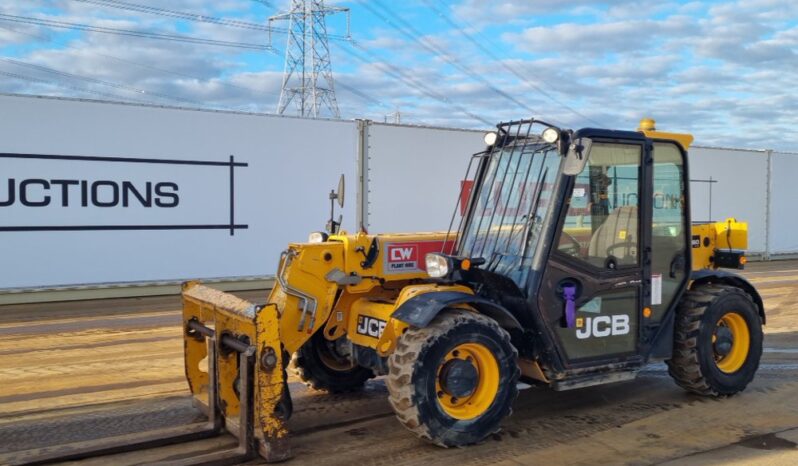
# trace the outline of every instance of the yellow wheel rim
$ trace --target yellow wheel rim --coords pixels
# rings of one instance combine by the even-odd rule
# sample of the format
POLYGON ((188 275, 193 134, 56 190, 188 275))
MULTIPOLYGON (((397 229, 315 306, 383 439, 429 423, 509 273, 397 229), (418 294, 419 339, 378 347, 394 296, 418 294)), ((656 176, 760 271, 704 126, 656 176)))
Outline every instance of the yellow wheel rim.
POLYGON ((345 371, 352 368, 351 364, 344 362, 338 360, 328 353, 323 350, 319 350, 318 355, 324 365, 331 369, 338 371, 345 371))
POLYGON ((722 317, 718 322, 712 339, 714 344, 716 342, 718 329, 725 327, 730 331, 732 339, 732 347, 726 355, 715 354, 716 365, 722 372, 730 374, 736 372, 742 367, 746 360, 749 352, 750 344, 750 332, 747 324, 744 318, 739 314, 735 312, 729 312, 722 317))
POLYGON ((343 372, 352 369, 352 365, 344 358, 334 356, 335 349, 334 348, 335 343, 322 338, 320 338, 314 349, 319 358, 324 365, 333 370, 343 372))
POLYGON ((463 343, 449 351, 437 368, 436 383, 436 393, 439 404, 445 413, 458 420, 466 420, 475 418, 486 412, 492 404, 498 392, 500 376, 499 364, 492 352, 485 346, 479 343, 463 343), (473 365, 477 373, 477 380, 475 388, 468 396, 457 398, 446 391, 442 382, 442 372, 447 363, 455 359, 466 361, 473 365))

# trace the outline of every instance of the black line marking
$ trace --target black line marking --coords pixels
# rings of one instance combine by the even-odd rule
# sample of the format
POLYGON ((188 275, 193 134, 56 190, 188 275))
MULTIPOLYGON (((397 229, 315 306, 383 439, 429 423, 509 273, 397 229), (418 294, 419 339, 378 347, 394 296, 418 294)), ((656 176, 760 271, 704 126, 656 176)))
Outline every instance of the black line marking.
POLYGON ((77 225, 69 226, 0 226, 0 232, 25 232, 48 231, 123 231, 146 230, 199 230, 228 229, 233 230, 244 229, 248 229, 248 225, 238 224, 239 225, 227 224, 221 225, 91 225, 81 226, 77 225))
POLYGON ((225 229, 229 230, 232 237, 237 229, 248 229, 248 225, 235 225, 234 210, 234 167, 248 167, 248 163, 234 161, 234 156, 230 155, 230 160, 222 162, 218 161, 183 160, 169 159, 152 159, 142 158, 85 156, 9 153, 0 153, 0 158, 83 161, 97 162, 162 164, 230 167, 230 223, 223 225, 204 225, 200 224, 182 225, 89 225, 81 226, 75 225, 53 226, 0 226, 0 232, 36 232, 59 231, 130 231, 153 230, 216 230, 225 229))
POLYGON ((230 193, 230 236, 234 236, 235 230, 233 227, 235 223, 234 218, 234 173, 235 167, 234 156, 230 154, 230 166, 229 170, 230 182, 230 187, 229 185, 230 193))
POLYGON ((45 160, 66 160, 79 161, 102 162, 133 163, 167 164, 180 165, 220 166, 248 167, 248 163, 242 162, 231 162, 188 160, 164 159, 154 159, 123 157, 106 157, 63 155, 29 154, 9 153, 0 153, 0 158, 40 159, 45 160))

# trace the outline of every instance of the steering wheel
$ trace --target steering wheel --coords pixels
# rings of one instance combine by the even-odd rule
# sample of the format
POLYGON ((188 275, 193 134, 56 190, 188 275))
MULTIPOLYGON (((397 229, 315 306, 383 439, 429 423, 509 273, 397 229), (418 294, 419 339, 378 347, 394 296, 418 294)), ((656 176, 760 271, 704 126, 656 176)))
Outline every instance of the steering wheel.
POLYGON ((564 231, 563 230, 560 239, 560 244, 558 244, 558 250, 566 254, 577 257, 581 255, 581 244, 572 236, 564 231))
POLYGON ((606 253, 607 257, 613 256, 618 257, 612 252, 619 248, 626 248, 624 257, 628 255, 635 257, 636 253, 637 243, 633 241, 627 241, 625 242, 615 243, 606 248, 606 253), (635 254, 631 254, 633 249, 635 249, 635 254))

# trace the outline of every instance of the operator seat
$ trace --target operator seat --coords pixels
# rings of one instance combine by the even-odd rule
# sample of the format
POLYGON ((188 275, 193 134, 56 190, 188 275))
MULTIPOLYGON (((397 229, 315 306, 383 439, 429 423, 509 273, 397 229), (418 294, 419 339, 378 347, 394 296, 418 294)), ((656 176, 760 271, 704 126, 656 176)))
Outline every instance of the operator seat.
POLYGON ((616 258, 617 265, 629 265, 637 263, 638 236, 638 207, 634 205, 617 207, 606 216, 605 220, 593 233, 589 244, 588 255, 590 262, 595 262, 599 265, 603 265, 609 256, 616 258))

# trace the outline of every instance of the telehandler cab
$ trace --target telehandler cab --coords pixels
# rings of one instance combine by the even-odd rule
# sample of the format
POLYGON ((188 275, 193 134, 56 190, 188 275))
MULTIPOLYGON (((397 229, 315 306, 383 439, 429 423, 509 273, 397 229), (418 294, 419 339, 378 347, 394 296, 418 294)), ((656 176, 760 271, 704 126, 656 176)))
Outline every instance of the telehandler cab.
POLYGON ((258 307, 192 282, 184 286, 185 360, 189 385, 199 401, 207 398, 210 376, 197 365, 215 344, 215 387, 221 416, 231 421, 240 416, 241 373, 252 373, 254 440, 265 459, 280 460, 289 456, 285 422, 291 411, 285 368, 292 354, 299 376, 315 388, 334 392, 360 389, 371 376, 385 376, 390 402, 400 422, 418 436, 444 447, 472 444, 495 432, 511 409, 519 380, 565 390, 632 379, 647 363, 664 360, 674 381, 686 390, 705 396, 731 395, 744 389, 754 376, 760 360, 765 319, 762 298, 746 279, 718 268, 744 268, 748 226, 735 220, 691 226, 687 151, 693 136, 655 131, 653 120, 645 119, 637 132, 598 129, 564 130, 536 119, 503 123, 485 137, 488 149, 472 157, 448 233, 370 235, 335 231, 311 234, 311 242, 290 244, 280 259, 275 285, 265 306, 258 307), (240 348, 252 353, 248 359, 240 357, 240 348))
POLYGON ((643 120, 637 132, 587 128, 572 132, 532 119, 501 124, 485 137, 486 150, 472 156, 448 232, 416 234, 345 234, 331 218, 328 233, 313 233, 307 243, 293 243, 281 254, 274 287, 263 307, 193 282, 184 284, 185 372, 196 401, 206 410, 216 433, 222 424, 240 439, 239 457, 261 454, 269 462, 290 457, 286 422, 292 411, 285 370, 293 354, 298 376, 315 388, 334 392, 358 390, 373 376, 385 376, 390 402, 401 424, 420 437, 443 447, 470 445, 495 432, 511 411, 520 380, 565 390, 632 379, 651 361, 665 361, 675 382, 686 390, 705 396, 726 396, 742 391, 755 376, 762 350, 764 311, 761 296, 744 278, 718 268, 743 268, 748 226, 733 220, 691 226, 687 151, 693 136, 655 131, 653 120, 643 120))

